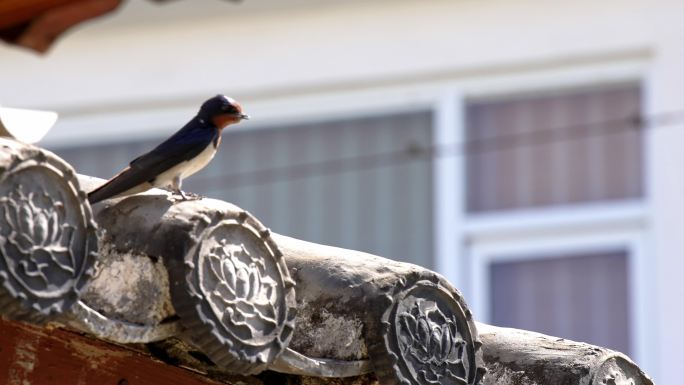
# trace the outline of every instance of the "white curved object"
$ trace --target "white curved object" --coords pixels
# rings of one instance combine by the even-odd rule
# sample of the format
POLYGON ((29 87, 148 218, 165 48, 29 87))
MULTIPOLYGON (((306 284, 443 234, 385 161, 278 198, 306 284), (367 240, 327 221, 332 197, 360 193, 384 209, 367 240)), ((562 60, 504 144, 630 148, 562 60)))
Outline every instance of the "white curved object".
POLYGON ((29 143, 35 143, 42 139, 55 123, 58 116, 57 112, 49 111, 35 110, 0 107, 0 136, 8 136, 22 142, 29 143))

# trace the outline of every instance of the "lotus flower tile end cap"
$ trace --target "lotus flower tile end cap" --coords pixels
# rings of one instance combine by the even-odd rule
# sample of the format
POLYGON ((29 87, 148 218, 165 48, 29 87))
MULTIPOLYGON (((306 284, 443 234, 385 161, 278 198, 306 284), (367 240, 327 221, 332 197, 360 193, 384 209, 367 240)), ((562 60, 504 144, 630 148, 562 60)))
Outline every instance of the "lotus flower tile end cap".
POLYGON ((402 289, 393 298, 392 302, 382 317, 382 341, 371 348, 371 358, 375 363, 375 371, 383 384, 402 385, 406 384, 415 385, 434 384, 445 385, 480 385, 483 373, 476 326, 468 314, 467 307, 460 294, 440 284, 426 280, 421 280, 402 289))
POLYGON ((283 351, 290 341, 294 327, 291 313, 296 306, 294 288, 287 283, 291 281, 284 259, 276 257, 281 253, 270 235, 264 236, 265 227, 254 218, 243 222, 235 213, 228 213, 205 228, 198 236, 199 242, 185 257, 185 264, 169 262, 169 274, 171 281, 179 284, 172 285, 171 298, 178 315, 187 332, 184 338, 204 352, 214 363, 231 372, 243 374, 256 374, 266 369, 283 351))
POLYGON ((97 237, 90 209, 81 197, 79 184, 70 166, 52 154, 32 146, 9 140, 1 140, 4 156, 0 161, 0 304, 14 303, 18 306, 0 306, 0 314, 8 318, 40 323, 65 312, 77 301, 82 290, 90 279, 97 254, 97 237))

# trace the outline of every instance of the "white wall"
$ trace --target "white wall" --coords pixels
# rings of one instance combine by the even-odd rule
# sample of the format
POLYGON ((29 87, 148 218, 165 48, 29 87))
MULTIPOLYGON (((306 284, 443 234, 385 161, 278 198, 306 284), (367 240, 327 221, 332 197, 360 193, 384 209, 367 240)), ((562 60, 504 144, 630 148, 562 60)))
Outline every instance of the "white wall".
MULTIPOLYGON (((545 77, 562 81, 566 72, 584 72, 583 78, 604 81, 614 75, 616 68, 643 80, 646 92, 646 111, 651 114, 684 109, 684 2, 673 0, 482 1, 426 0, 364 1, 302 0, 291 6, 271 0, 247 1, 247 6, 207 0, 178 1, 159 6, 136 0, 111 18, 82 26, 58 42, 49 54, 41 57, 15 48, 0 47, 0 103, 10 106, 55 109, 63 116, 45 143, 85 142, 160 135, 185 121, 203 99, 219 91, 237 97, 257 119, 246 126, 334 114, 418 103, 430 104, 448 88, 466 96, 511 90, 517 85, 543 85, 545 77)), ((680 347, 684 344, 684 309, 680 295, 684 294, 684 238, 679 234, 684 228, 684 150, 684 125, 649 131, 647 164, 652 284, 650 307, 639 310, 652 312, 655 335, 647 361, 642 363, 660 384, 679 384, 680 347)))
MULTIPOLYGON (((216 1, 193 1, 170 2, 149 15, 155 22, 117 23, 112 19, 86 25, 57 43, 48 56, 40 57, 18 50, 3 49, 0 98, 4 103, 61 109, 71 114, 115 105, 136 108, 139 102, 151 99, 179 103, 202 98, 210 91, 223 91, 252 98, 281 97, 294 94, 451 78, 461 78, 503 72, 517 72, 589 61, 608 61, 627 57, 652 55, 658 19, 643 17, 650 1, 519 1, 400 1, 342 2, 338 5, 317 6, 233 14, 234 5, 226 2, 224 12, 214 12, 199 18, 179 19, 178 14, 216 1)), ((137 9, 124 8, 118 18, 137 9)), ((137 8, 152 7, 142 2, 137 8)))

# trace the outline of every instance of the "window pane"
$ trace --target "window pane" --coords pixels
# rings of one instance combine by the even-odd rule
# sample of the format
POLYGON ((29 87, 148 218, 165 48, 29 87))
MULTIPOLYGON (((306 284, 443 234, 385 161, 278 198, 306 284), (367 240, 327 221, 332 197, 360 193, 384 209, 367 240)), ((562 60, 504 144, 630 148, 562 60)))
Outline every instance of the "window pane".
POLYGON ((640 92, 638 86, 623 86, 618 88, 582 91, 540 96, 529 96, 491 101, 472 102, 467 105, 466 138, 469 144, 466 160, 467 212, 481 212, 633 198, 642 196, 642 165, 643 139, 642 132, 634 127, 633 121, 640 111, 640 92))
POLYGON ((492 323, 499 326, 520 328, 607 347, 630 354, 629 333, 629 314, 627 270, 627 254, 621 250, 611 253, 566 257, 558 257, 508 262, 493 263, 490 268, 492 323))
MULTIPOLYGON (((206 169, 184 181, 183 189, 200 194, 229 201, 251 212, 276 232, 315 242, 361 250, 430 267, 432 263, 432 219, 431 208, 432 186, 431 158, 415 149, 428 148, 431 144, 432 113, 426 111, 257 130, 225 131, 219 152, 206 169)), ((108 178, 128 164, 130 160, 154 147, 159 140, 142 143, 114 144, 54 150, 81 173, 108 178)))

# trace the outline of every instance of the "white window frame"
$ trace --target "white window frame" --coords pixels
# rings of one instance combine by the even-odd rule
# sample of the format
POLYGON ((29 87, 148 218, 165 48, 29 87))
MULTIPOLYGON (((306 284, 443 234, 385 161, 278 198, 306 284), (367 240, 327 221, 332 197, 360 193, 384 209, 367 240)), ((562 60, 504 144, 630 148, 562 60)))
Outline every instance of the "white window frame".
MULTIPOLYGON (((655 287, 649 280, 653 275, 653 263, 647 263, 646 256, 654 254, 648 225, 648 196, 630 200, 584 203, 562 206, 484 213, 467 213, 465 207, 466 185, 464 156, 435 161, 434 202, 436 269, 462 290, 477 319, 483 322, 490 322, 488 269, 492 262, 504 260, 524 260, 534 257, 576 255, 608 250, 624 249, 627 253, 629 281, 630 340, 632 357, 644 367, 654 367, 652 343, 656 336, 652 327, 655 287)), ((444 146, 450 143, 462 143, 465 137, 465 107, 467 101, 530 93, 540 93, 597 87, 619 83, 639 83, 646 90, 647 68, 644 64, 616 62, 565 70, 552 76, 554 71, 540 72, 528 77, 502 76, 497 84, 485 79, 480 85, 476 81, 448 91, 436 106, 435 133, 435 146, 444 146)), ((645 195, 649 190, 644 186, 645 195)))
MULTIPOLYGON (((610 217, 619 222, 634 220, 635 214, 640 221, 645 214, 641 207, 647 199, 601 204, 590 203, 581 205, 568 206, 569 210, 537 209, 514 211, 492 214, 467 214, 465 207, 466 186, 465 181, 465 161, 463 155, 436 159, 433 174, 433 207, 435 263, 436 269, 463 291, 467 299, 473 291, 469 275, 470 262, 466 256, 467 244, 472 238, 495 232, 504 235, 506 227, 520 229, 520 223, 549 225, 550 214, 555 212, 558 224, 567 221, 585 222, 579 213, 585 210, 588 217, 610 217)), ((529 73, 515 73, 469 78, 444 84, 435 98, 434 107, 435 115, 433 137, 433 145, 440 149, 465 142, 465 113, 466 101, 529 93, 553 92, 623 83, 643 82, 648 71, 647 60, 641 56, 612 62, 598 62, 558 68, 536 69, 529 73)))
POLYGON ((473 291, 468 303, 481 322, 491 323, 490 304, 490 267, 497 262, 509 262, 584 256, 602 252, 609 252, 619 250, 626 252, 629 290, 626 294, 629 305, 629 332, 632 357, 638 361, 647 357, 644 348, 652 337, 649 332, 652 321, 649 314, 641 310, 648 307, 650 299, 646 294, 649 289, 647 284, 650 268, 647 259, 647 241, 643 226, 627 226, 623 228, 607 229, 597 232, 591 227, 580 231, 551 234, 540 234, 535 237, 527 236, 523 239, 517 238, 503 238, 472 243, 468 251, 468 257, 471 262, 470 275, 473 279, 473 291))

